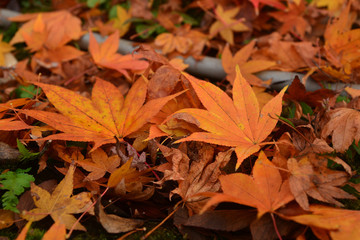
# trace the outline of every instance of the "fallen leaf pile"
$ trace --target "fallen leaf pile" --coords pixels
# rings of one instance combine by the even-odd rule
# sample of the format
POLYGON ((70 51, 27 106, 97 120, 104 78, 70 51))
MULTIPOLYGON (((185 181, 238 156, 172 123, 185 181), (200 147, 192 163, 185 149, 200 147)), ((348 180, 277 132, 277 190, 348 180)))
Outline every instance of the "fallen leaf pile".
POLYGON ((14 22, 0 34, 0 207, 0 228, 18 232, 17 239, 35 238, 33 233, 42 232, 41 239, 62 239, 85 236, 90 239, 99 237, 123 239, 130 235, 136 239, 176 239, 184 237, 191 239, 254 239, 259 240, 288 239, 360 239, 357 225, 360 219, 360 188, 359 184, 360 134, 360 59, 359 0, 298 0, 186 1, 148 1, 144 0, 112 1, 46 0, 46 11, 35 10, 38 0, 19 5, 25 13, 9 19, 14 22), (201 69, 210 62, 219 65, 205 69, 207 75, 217 67, 224 70, 216 76, 203 79, 201 69), (131 50, 124 53, 122 44, 131 50))

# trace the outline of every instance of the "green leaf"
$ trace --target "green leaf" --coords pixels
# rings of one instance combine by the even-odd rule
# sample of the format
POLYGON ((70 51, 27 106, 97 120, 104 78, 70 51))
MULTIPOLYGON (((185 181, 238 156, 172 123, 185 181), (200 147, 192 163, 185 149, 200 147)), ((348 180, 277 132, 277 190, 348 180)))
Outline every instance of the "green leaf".
POLYGON ((41 93, 41 90, 37 87, 33 86, 35 85, 31 85, 25 86, 21 85, 13 91, 15 92, 17 98, 32 98, 37 95, 41 93))
POLYGON ((307 115, 307 114, 312 115, 314 114, 312 108, 310 106, 303 102, 300 102, 300 104, 302 108, 304 114, 307 115))
POLYGON ((336 99, 336 103, 344 101, 344 102, 349 103, 350 101, 350 100, 347 96, 343 96, 339 95, 336 99))
POLYGON ((105 0, 87 0, 87 6, 90 8, 92 8, 96 6, 97 5, 99 5, 107 1, 105 0))
POLYGON ((287 123, 293 127, 296 128, 296 126, 289 120, 283 117, 279 116, 278 116, 280 120, 281 120, 287 123))
POLYGON ((177 13, 183 18, 183 22, 189 24, 193 26, 194 25, 199 25, 199 21, 194 18, 191 16, 185 13, 179 12, 175 12, 177 13))
POLYGON ((16 206, 18 203, 18 196, 24 192, 26 188, 30 187, 30 182, 36 181, 32 175, 26 173, 31 169, 29 168, 27 169, 18 169, 14 172, 15 171, 8 171, 0 175, 0 185, 1 185, 0 189, 5 190, 7 191, 1 197, 2 201, 3 209, 10 210, 19 213, 18 208, 17 210, 16 206))
POLYGON ((20 160, 22 161, 26 161, 33 160, 37 158, 39 156, 40 152, 38 153, 33 153, 31 152, 27 149, 26 148, 24 144, 22 144, 17 138, 17 146, 19 151, 21 155, 20 160))

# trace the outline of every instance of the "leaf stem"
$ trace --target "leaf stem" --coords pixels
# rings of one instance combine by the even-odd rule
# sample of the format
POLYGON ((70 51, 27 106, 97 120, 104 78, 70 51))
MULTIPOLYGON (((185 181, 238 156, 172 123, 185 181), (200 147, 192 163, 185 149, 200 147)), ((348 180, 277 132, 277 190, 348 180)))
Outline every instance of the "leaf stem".
POLYGON ((280 240, 282 240, 281 234, 280 234, 278 229, 277 226, 275 218, 273 213, 271 212, 270 214, 272 219, 275 231, 279 239, 280 240))

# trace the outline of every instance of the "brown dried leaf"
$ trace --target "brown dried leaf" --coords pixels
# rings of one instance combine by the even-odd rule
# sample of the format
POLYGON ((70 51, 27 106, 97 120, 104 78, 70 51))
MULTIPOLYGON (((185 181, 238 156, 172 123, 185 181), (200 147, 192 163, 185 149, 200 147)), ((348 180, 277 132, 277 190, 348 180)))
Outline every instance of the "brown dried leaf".
POLYGON ((304 210, 309 210, 308 196, 309 196, 320 201, 331 203, 342 207, 342 204, 334 198, 338 198, 357 199, 338 187, 347 183, 348 177, 345 172, 331 170, 327 168, 327 159, 318 157, 314 154, 310 154, 302 158, 298 161, 294 158, 290 158, 288 161, 288 168, 291 173, 289 180, 291 191, 295 197, 295 199, 304 210))
POLYGON ((103 206, 99 203, 97 207, 97 215, 101 224, 105 229, 108 233, 118 233, 127 232, 135 229, 143 224, 142 220, 123 218, 122 217, 112 214, 108 214, 103 210, 103 206))
POLYGON ((321 134, 322 138, 325 138, 332 134, 332 141, 334 149, 339 152, 343 152, 348 149, 355 139, 355 143, 358 143, 360 139, 360 112, 353 109, 345 108, 339 108, 329 112, 330 120, 324 127, 321 134))

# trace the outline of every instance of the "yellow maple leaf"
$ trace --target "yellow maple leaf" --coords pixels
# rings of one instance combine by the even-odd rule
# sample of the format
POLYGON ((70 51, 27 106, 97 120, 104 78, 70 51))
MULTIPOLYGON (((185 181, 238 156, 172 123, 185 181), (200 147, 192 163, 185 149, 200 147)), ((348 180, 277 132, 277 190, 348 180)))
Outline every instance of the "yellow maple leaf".
POLYGON ((115 19, 109 20, 114 24, 111 26, 119 31, 119 37, 121 37, 127 33, 130 27, 131 23, 128 21, 131 17, 131 10, 128 11, 120 6, 117 6, 116 8, 117 16, 115 19))
POLYGON ((312 3, 318 7, 325 7, 331 12, 335 12, 341 9, 342 5, 347 1, 345 0, 313 0, 312 3))
MULTIPOLYGON (((73 177, 75 169, 74 165, 70 165, 70 167, 65 177, 57 186, 51 194, 47 191, 42 188, 37 186, 33 182, 31 186, 31 190, 34 201, 36 208, 29 211, 24 211, 21 216, 23 218, 29 221, 38 221, 44 218, 49 215, 53 218, 54 221, 59 223, 64 224, 67 229, 70 229, 77 220, 72 214, 81 213, 87 210, 91 203, 92 205, 90 194, 86 192, 83 192, 76 195, 72 195, 73 189, 73 177)), ((79 223, 73 228, 79 230, 87 230, 79 223)))
POLYGON ((0 34, 0 66, 4 66, 5 64, 5 55, 10 52, 14 49, 9 43, 2 41, 3 36, 4 35, 0 34))
POLYGON ((240 9, 239 8, 235 8, 224 11, 224 10, 221 5, 218 5, 215 11, 216 17, 219 19, 211 25, 209 32, 211 36, 215 36, 218 32, 219 33, 221 37, 229 43, 234 45, 234 40, 233 31, 238 32, 248 31, 250 29, 243 23, 242 23, 241 19, 234 19, 240 9))

